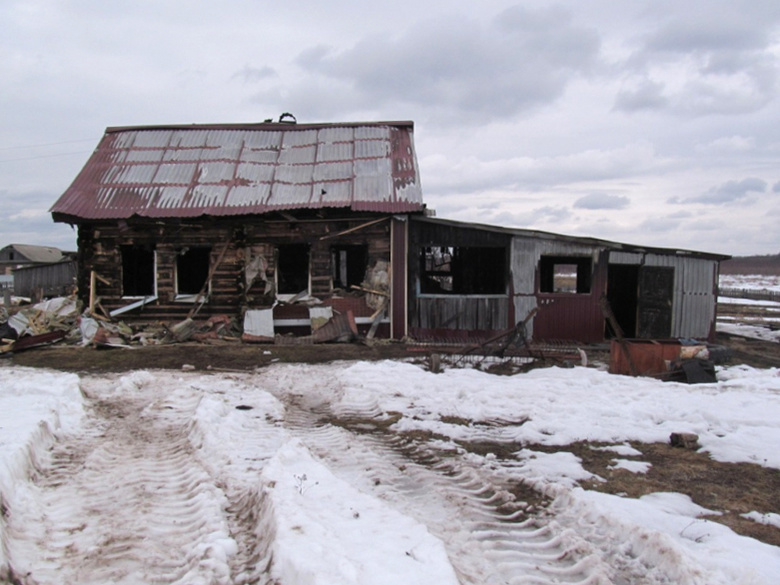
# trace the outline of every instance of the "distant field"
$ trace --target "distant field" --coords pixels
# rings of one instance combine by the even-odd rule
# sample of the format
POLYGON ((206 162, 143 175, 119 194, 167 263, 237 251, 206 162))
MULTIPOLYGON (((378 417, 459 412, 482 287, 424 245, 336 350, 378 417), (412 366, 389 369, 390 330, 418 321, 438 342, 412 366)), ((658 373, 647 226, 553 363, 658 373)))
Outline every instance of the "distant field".
POLYGON ((720 271, 721 275, 769 275, 780 276, 780 254, 775 255, 742 257, 736 257, 720 263, 720 271))

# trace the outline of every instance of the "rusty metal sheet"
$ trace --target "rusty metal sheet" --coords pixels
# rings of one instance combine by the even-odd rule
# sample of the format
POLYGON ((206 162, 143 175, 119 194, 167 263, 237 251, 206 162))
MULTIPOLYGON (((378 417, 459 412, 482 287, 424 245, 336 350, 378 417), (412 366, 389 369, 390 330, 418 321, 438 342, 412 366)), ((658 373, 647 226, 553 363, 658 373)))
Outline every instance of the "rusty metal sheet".
POLYGON ((243 124, 108 128, 97 148, 75 180, 50 210, 55 220, 76 223, 80 220, 125 219, 135 215, 154 218, 260 214, 275 210, 327 207, 390 213, 422 212, 423 204, 411 122, 377 122, 340 124, 243 124))

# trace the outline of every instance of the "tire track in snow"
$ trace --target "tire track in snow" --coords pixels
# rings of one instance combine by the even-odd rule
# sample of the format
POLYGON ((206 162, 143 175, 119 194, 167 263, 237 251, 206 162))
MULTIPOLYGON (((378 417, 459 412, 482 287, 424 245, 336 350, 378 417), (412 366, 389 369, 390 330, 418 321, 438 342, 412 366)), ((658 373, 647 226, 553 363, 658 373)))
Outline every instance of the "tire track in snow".
POLYGON ((550 585, 558 583, 597 584, 611 583, 609 567, 589 545, 572 530, 558 529, 541 516, 528 516, 526 503, 515 499, 497 478, 491 478, 452 453, 438 451, 415 440, 396 435, 382 429, 388 422, 380 420, 370 422, 375 413, 368 407, 365 413, 354 412, 355 419, 361 420, 350 429, 333 426, 327 406, 320 404, 307 407, 299 396, 285 399, 288 408, 285 421, 291 431, 302 439, 314 453, 327 463, 333 472, 426 525, 431 533, 443 541, 460 580, 465 584, 528 584, 550 585))
POLYGON ((179 392, 168 401, 155 401, 154 388, 144 388, 144 381, 129 390, 125 381, 117 391, 106 392, 106 379, 92 379, 84 392, 93 398, 93 416, 79 435, 63 438, 51 451, 48 463, 43 463, 11 510, 8 523, 10 561, 17 581, 26 585, 56 583, 232 583, 228 561, 237 549, 222 508, 228 507, 224 495, 195 457, 188 436, 188 426, 200 396, 194 392, 179 392))

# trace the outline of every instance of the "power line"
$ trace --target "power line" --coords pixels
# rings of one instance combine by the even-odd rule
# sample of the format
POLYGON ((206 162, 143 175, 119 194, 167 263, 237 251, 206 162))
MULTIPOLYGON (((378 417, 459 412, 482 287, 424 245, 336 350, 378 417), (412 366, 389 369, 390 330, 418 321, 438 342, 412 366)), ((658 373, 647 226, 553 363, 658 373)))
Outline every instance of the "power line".
POLYGON ((25 157, 21 158, 9 159, 0 160, 0 164, 2 163, 33 160, 41 159, 59 157, 75 155, 88 153, 93 151, 79 151, 77 152, 63 153, 46 155, 42 155, 31 157, 25 157))
POLYGON ((95 139, 83 139, 79 140, 74 140, 40 144, 34 145, 16 146, 4 147, 0 147, 0 151, 26 149, 35 148, 68 144, 86 142, 91 142, 95 143, 98 141, 95 139))

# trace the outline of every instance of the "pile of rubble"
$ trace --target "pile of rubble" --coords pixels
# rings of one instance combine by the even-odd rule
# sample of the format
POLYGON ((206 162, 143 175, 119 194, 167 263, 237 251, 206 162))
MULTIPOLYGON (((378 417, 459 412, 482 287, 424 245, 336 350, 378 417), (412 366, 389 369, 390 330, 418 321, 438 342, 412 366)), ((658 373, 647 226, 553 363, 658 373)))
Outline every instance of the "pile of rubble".
POLYGON ((171 326, 162 323, 133 326, 82 310, 81 305, 74 296, 51 299, 37 304, 7 307, 0 304, 0 353, 16 352, 60 341, 76 345, 103 347, 129 347, 143 345, 163 344, 193 340, 206 342, 219 339, 234 341, 240 341, 241 332, 235 320, 225 315, 212 316, 209 320, 196 322, 189 319, 171 326))
POLYGON ((229 341, 251 343, 300 344, 320 343, 333 341, 348 342, 357 339, 358 332, 351 310, 341 315, 328 310, 318 321, 312 318, 312 334, 304 336, 281 335, 274 333, 272 310, 247 311, 243 324, 229 315, 214 315, 206 320, 196 320, 190 317, 173 324, 159 323, 129 324, 106 316, 105 312, 85 310, 75 296, 54 298, 34 305, 11 306, 0 305, 0 354, 16 352, 57 342, 96 347, 129 347, 194 341, 207 343, 215 341, 229 341))

